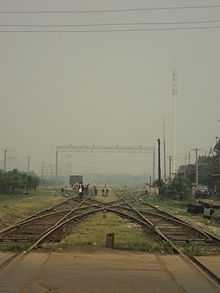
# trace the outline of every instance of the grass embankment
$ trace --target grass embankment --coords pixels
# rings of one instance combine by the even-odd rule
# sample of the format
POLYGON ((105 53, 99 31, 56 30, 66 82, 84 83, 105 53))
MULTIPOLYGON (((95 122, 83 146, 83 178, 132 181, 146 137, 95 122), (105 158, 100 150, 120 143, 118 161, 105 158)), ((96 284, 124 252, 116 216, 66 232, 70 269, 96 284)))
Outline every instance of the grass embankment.
POLYGON ((187 215, 187 206, 189 202, 190 201, 185 201, 166 199, 160 199, 159 197, 156 197, 152 198, 148 198, 147 197, 146 202, 159 207, 167 210, 175 214, 183 215, 187 215))
POLYGON ((166 244, 161 243, 161 241, 158 241, 152 233, 148 231, 144 231, 140 226, 130 222, 130 221, 123 219, 116 215, 111 213, 100 213, 89 218, 74 228, 72 234, 67 236, 58 244, 52 247, 55 249, 69 249, 74 247, 105 247, 106 234, 111 233, 115 233, 115 243, 114 248, 119 249, 123 249, 140 251, 168 253, 169 249, 166 244))
POLYGON ((32 191, 29 195, 0 195, 0 229, 12 224, 38 211, 46 208, 57 203, 62 201, 63 197, 59 195, 55 195, 54 191, 43 190, 32 191))

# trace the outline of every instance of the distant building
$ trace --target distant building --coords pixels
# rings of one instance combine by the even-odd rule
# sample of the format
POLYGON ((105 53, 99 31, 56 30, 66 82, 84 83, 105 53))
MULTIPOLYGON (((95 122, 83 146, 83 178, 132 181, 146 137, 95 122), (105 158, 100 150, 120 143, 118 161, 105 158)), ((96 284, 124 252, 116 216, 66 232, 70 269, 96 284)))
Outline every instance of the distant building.
POLYGON ((190 164, 188 165, 181 165, 178 170, 177 173, 177 175, 184 178, 188 178, 192 184, 195 180, 195 175, 196 171, 195 166, 194 164, 190 164))
POLYGON ((218 140, 215 146, 214 145, 213 153, 211 158, 210 169, 209 177, 210 185, 214 191, 220 193, 220 139, 218 139, 218 140))
POLYGON ((69 183, 71 186, 77 183, 82 184, 83 184, 83 176, 79 175, 71 175, 69 178, 69 183))
MULTIPOLYGON (((220 141, 219 139, 215 146, 212 153, 208 156, 200 156, 198 160, 199 176, 199 184, 209 186, 210 189, 219 193, 220 193, 220 141)), ((178 176, 189 179, 192 184, 195 183, 196 169, 196 168, 195 164, 190 164, 188 165, 183 165, 179 167, 177 174, 178 176)))

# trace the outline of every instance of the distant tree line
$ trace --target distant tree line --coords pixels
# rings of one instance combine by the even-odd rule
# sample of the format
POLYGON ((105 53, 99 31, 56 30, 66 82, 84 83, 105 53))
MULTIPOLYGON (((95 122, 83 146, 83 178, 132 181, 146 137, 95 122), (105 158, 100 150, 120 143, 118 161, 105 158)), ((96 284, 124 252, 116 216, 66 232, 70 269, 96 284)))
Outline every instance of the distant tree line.
POLYGON ((26 192, 30 191, 31 190, 36 189, 39 184, 39 178, 33 173, 29 173, 21 172, 16 169, 6 172, 2 170, 0 170, 0 193, 13 193, 21 191, 26 192))
POLYGON ((192 185, 189 179, 188 178, 184 178, 181 176, 177 174, 176 175, 173 179, 171 179, 167 182, 156 180, 153 184, 153 186, 155 186, 159 188, 159 191, 162 198, 166 199, 166 198, 182 200, 185 199, 190 199, 192 194, 192 185))

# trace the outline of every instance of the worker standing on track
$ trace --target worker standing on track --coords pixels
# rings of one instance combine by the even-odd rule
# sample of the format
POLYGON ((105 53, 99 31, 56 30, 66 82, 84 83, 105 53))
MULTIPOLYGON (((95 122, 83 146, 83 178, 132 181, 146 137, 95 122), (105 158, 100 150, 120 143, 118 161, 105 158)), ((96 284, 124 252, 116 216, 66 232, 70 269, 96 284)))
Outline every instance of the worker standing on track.
POLYGON ((73 191, 77 193, 79 190, 79 183, 75 183, 73 186, 73 191))
POLYGON ((80 199, 82 199, 84 194, 84 188, 83 184, 79 184, 78 194, 79 194, 80 199))

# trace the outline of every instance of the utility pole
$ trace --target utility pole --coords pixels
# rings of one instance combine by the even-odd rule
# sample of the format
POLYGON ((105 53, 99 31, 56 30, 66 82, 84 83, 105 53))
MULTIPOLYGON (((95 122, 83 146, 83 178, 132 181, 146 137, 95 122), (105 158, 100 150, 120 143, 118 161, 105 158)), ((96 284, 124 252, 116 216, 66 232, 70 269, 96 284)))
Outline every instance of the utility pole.
POLYGON ((55 167, 55 171, 56 183, 56 187, 58 187, 58 151, 56 148, 56 156, 55 167))
POLYGON ((4 149, 4 171, 7 171, 7 149, 4 149))
POLYGON ((200 149, 198 148, 194 148, 196 149, 192 149, 195 151, 196 159, 195 163, 196 169, 196 173, 195 178, 196 188, 198 187, 199 183, 199 160, 198 153, 200 149))
POLYGON ((197 148, 195 149, 196 157, 196 187, 198 187, 199 181, 199 166, 198 157, 198 153, 199 149, 197 148))
POLYGON ((186 179, 187 171, 187 165, 188 153, 186 153, 185 156, 184 169, 184 179, 186 179))
POLYGON ((176 70, 173 70, 172 75, 172 99, 173 123, 173 154, 172 165, 173 163, 172 170, 172 176, 175 177, 176 171, 176 123, 177 117, 176 113, 177 107, 177 97, 178 93, 177 86, 177 75, 176 70))
POLYGON ((30 168, 31 156, 28 156, 27 159, 27 172, 29 173, 30 172, 30 168))
POLYGON ((171 181, 172 177, 172 156, 169 156, 169 178, 171 181))
POLYGON ((157 141, 158 143, 158 177, 159 189, 161 185, 161 156, 160 145, 160 141, 159 137, 157 141))
POLYGON ((155 181, 155 176, 156 162, 156 152, 154 147, 153 152, 153 174, 152 178, 153 176, 152 180, 153 178, 153 184, 155 181))
POLYGON ((164 161, 164 167, 163 165, 164 169, 164 182, 166 182, 166 122, 164 118, 163 123, 163 145, 164 161))

